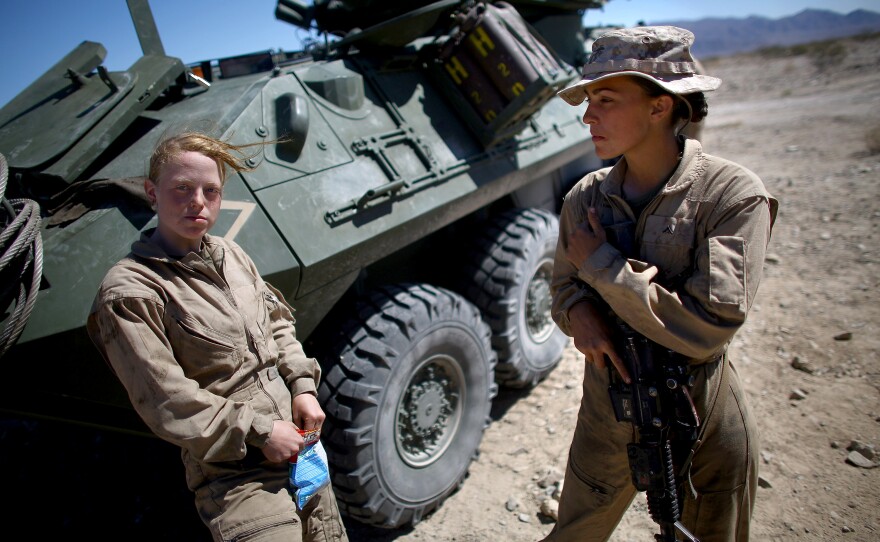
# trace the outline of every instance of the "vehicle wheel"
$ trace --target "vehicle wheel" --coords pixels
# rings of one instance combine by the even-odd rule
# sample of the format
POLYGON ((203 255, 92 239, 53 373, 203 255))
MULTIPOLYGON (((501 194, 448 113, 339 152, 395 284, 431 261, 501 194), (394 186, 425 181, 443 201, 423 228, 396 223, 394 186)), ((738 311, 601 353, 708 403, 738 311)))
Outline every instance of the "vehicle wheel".
POLYGON ((551 372, 560 360, 568 340, 552 319, 550 286, 559 227, 557 215, 541 209, 514 209, 501 215, 486 228, 477 240, 467 279, 466 295, 481 310, 493 333, 492 344, 498 356, 495 379, 505 387, 520 388, 533 386, 551 372))
POLYGON ((490 341, 491 332, 472 303, 450 291, 422 284, 383 287, 358 304, 353 316, 325 346, 329 347, 321 358, 324 371, 318 397, 327 415, 322 438, 328 455, 333 484, 340 507, 347 516, 363 522, 390 528, 417 523, 460 486, 475 455, 488 422, 491 402, 497 391, 493 373, 496 360, 490 341))

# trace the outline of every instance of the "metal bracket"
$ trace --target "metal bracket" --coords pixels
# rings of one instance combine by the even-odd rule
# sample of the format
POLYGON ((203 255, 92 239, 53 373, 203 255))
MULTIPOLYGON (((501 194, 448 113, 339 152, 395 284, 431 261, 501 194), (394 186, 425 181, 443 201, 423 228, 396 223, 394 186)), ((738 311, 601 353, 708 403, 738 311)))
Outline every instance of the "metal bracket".
POLYGON ((421 142, 421 138, 414 135, 414 130, 410 127, 401 127, 393 131, 355 140, 350 147, 356 155, 369 155, 376 161, 389 180, 387 184, 365 191, 363 195, 352 200, 342 208, 325 212, 325 220, 331 224, 338 223, 371 206, 376 200, 383 199, 388 200, 403 196, 420 187, 427 181, 439 182, 453 175, 442 169, 428 147, 421 142), (387 149, 399 145, 408 145, 428 172, 414 179, 403 179, 388 155, 387 149))
POLYGON ((465 173, 478 163, 511 155, 516 152, 538 145, 546 141, 547 136, 539 133, 525 140, 513 140, 468 158, 459 160, 444 168, 439 165, 427 146, 423 145, 420 137, 414 137, 412 128, 401 128, 388 133, 356 140, 352 144, 352 150, 359 155, 371 155, 379 164, 388 177, 390 182, 380 187, 367 190, 363 195, 350 201, 338 209, 327 211, 324 218, 328 224, 335 225, 347 220, 375 205, 377 200, 388 201, 398 200, 412 195, 419 191, 465 173), (410 179, 403 179, 388 157, 386 149, 397 144, 407 144, 411 146, 428 171, 417 177, 410 179))

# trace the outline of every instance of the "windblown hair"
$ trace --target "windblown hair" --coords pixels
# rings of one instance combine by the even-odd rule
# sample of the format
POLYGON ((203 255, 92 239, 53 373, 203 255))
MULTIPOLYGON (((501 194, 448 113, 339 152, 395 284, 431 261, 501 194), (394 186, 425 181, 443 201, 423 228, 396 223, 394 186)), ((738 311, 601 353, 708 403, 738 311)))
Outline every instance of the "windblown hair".
POLYGON ((698 92, 680 95, 672 94, 653 82, 642 77, 631 77, 631 79, 644 89, 649 96, 653 98, 665 95, 671 96, 674 100, 673 117, 674 122, 684 121, 697 123, 704 119, 708 113, 708 106, 704 92, 698 92))
POLYGON ((211 159, 217 163, 219 169, 221 182, 225 183, 228 167, 237 172, 250 171, 255 168, 248 165, 247 160, 254 157, 256 153, 248 154, 243 150, 249 147, 262 146, 264 142, 236 145, 199 132, 186 131, 164 139, 158 144, 151 156, 149 164, 149 178, 154 181, 158 180, 161 168, 183 153, 188 152, 197 152, 211 159))

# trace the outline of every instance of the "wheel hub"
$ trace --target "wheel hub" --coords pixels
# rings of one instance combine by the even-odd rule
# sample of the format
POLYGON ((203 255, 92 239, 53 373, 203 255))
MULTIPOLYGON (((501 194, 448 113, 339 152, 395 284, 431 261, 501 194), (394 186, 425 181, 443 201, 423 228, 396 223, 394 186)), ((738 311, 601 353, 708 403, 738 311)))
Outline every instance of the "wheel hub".
POLYGON ((551 314, 551 296, 550 285, 552 278, 552 262, 543 261, 536 271, 528 285, 526 301, 525 316, 527 328, 534 341, 539 343, 544 341, 553 333, 554 325, 551 314))
POLYGON ((398 450, 405 461, 414 466, 424 466, 433 462, 443 453, 455 432, 458 423, 461 380, 451 358, 439 357, 428 362, 413 376, 398 406, 396 421, 396 438, 398 450))
POLYGON ((442 425, 450 411, 449 401, 445 396, 443 385, 437 382, 426 382, 420 385, 418 389, 413 391, 412 398, 413 413, 412 426, 413 430, 420 436, 430 438, 436 424, 442 425))

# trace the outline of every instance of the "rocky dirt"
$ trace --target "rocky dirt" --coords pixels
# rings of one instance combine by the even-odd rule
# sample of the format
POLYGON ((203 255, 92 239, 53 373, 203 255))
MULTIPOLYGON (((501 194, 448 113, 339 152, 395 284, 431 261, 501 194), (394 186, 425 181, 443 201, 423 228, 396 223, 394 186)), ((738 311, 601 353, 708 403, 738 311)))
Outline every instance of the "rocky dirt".
MULTIPOLYGON (((754 516, 752 541, 880 541, 880 471, 875 453, 880 445, 880 134, 880 36, 822 45, 706 61, 706 68, 725 82, 711 98, 703 139, 707 151, 732 159, 756 171, 781 203, 758 298, 746 324, 730 349, 759 422, 761 445, 761 480, 754 516)), ((83 534, 91 539, 162 540, 208 540, 207 532, 197 519, 176 449, 159 441, 5 417, 0 420, 1 483, 7 497, 0 516, 6 528, 34 534, 83 534)), ((435 512, 410 529, 382 530, 347 521, 352 542, 537 541, 552 529, 552 518, 540 510, 562 477, 581 393, 582 357, 570 346, 556 370, 533 390, 500 392, 476 460, 464 485, 435 512)), ((641 495, 624 517, 611 541, 650 541, 656 531, 641 495)))
MULTIPOLYGON (((875 453, 880 452, 880 182, 880 36, 707 60, 706 71, 725 80, 720 90, 712 94, 703 138, 705 150, 745 165, 757 173, 781 204, 759 294, 748 320, 731 345, 731 355, 742 376, 760 429, 761 481, 753 518, 752 541, 880 541, 880 471, 875 453)), ((555 372, 529 392, 502 391, 467 481, 438 511, 408 531, 383 532, 352 525, 349 533, 353 541, 536 541, 552 530, 552 519, 540 511, 564 471, 581 392, 582 356, 570 346, 555 372)), ((656 531, 641 495, 623 518, 611 541, 650 541, 656 531)))

